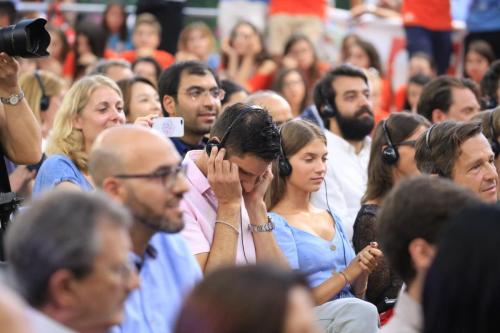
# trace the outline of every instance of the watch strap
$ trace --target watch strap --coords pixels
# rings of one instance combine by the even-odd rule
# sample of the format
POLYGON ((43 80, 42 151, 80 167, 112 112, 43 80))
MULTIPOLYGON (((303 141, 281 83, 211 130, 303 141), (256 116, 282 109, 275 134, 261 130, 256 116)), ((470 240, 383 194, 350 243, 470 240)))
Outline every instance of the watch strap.
POLYGON ((258 225, 249 224, 248 227, 248 229, 252 232, 272 232, 270 231, 274 230, 275 226, 270 217, 267 218, 267 223, 258 225))

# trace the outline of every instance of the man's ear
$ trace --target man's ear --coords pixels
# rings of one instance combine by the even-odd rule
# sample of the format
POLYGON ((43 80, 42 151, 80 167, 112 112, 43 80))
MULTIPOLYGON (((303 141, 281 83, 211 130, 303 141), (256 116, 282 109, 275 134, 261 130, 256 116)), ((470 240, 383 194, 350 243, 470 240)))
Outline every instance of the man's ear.
POLYGON ((70 308, 75 306, 78 300, 74 297, 74 293, 72 289, 74 285, 75 278, 73 273, 67 269, 59 269, 50 276, 47 287, 48 293, 48 302, 55 306, 65 308, 70 308))
POLYGON ((430 244, 425 240, 421 238, 416 238, 409 243, 408 249, 413 265, 417 271, 427 271, 431 265, 434 259, 436 250, 434 245, 430 244))
POLYGON ((174 117, 176 114, 176 110, 175 101, 173 97, 168 95, 165 95, 163 98, 162 103, 163 107, 170 117, 174 117))
POLYGON ((122 182, 121 183, 118 179, 111 177, 109 177, 104 179, 102 186, 102 191, 104 192, 116 202, 122 203, 123 204, 126 200, 127 196, 127 192, 122 182))
POLYGON ((432 118, 431 116, 432 122, 433 123, 438 123, 444 121, 448 119, 448 115, 440 109, 434 109, 432 112, 432 118))

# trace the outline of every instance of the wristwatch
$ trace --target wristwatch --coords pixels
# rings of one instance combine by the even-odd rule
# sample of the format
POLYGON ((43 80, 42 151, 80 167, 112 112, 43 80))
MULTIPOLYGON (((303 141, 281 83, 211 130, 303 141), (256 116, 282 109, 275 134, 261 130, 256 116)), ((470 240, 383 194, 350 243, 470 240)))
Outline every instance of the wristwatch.
POLYGON ((268 217, 268 221, 266 224, 256 225, 250 224, 248 225, 248 229, 252 232, 272 232, 270 231, 274 230, 275 226, 270 217, 268 217))
POLYGON ((24 97, 24 92, 21 90, 18 94, 14 94, 7 97, 0 97, 0 101, 4 104, 11 105, 17 105, 24 97))

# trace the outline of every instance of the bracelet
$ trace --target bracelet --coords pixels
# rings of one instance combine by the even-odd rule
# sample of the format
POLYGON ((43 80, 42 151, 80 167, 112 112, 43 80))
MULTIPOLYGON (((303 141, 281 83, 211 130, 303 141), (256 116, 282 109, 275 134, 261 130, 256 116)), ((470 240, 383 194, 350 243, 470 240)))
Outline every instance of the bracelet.
POLYGON ((267 218, 267 223, 259 225, 255 225, 251 224, 248 225, 248 230, 255 233, 256 232, 272 232, 270 231, 274 230, 275 226, 270 217, 267 218))
POLYGON ((347 284, 348 287, 350 287, 350 283, 347 273, 343 272, 345 271, 342 271, 338 272, 338 273, 343 276, 345 280, 345 283, 344 288, 347 284))
POLYGON ((240 234, 239 230, 234 226, 231 224, 224 221, 217 220, 216 222, 215 220, 215 224, 219 223, 227 226, 234 230, 237 236, 240 234))

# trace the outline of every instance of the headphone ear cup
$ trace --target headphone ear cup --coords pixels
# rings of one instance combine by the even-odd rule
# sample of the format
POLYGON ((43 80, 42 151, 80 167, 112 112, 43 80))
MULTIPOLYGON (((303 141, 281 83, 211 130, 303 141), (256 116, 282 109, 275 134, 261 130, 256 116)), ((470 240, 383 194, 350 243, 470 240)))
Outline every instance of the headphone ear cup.
POLYGON ((495 158, 499 156, 500 154, 500 143, 495 139, 494 139, 491 144, 491 147, 494 154, 495 158))
POLYGON ((334 107, 331 103, 327 102, 324 107, 323 110, 323 115, 324 117, 329 118, 335 117, 337 112, 336 111, 334 107))
POLYGON ((208 141, 205 147, 205 150, 209 157, 210 157, 211 153, 213 147, 217 147, 219 151, 220 149, 219 145, 220 145, 218 141, 217 141, 212 140, 208 141))
POLYGON ((399 154, 396 148, 392 146, 387 146, 389 147, 384 148, 382 152, 382 157, 385 163, 386 163, 389 165, 391 165, 396 164, 399 158, 399 154))
POLYGON ((287 177, 291 175, 292 171, 292 167, 288 160, 283 156, 279 156, 278 161, 278 163, 279 173, 281 177, 287 177))
POLYGON ((49 108, 50 102, 50 98, 47 96, 42 96, 40 102, 40 109, 42 112, 47 110, 49 108))

